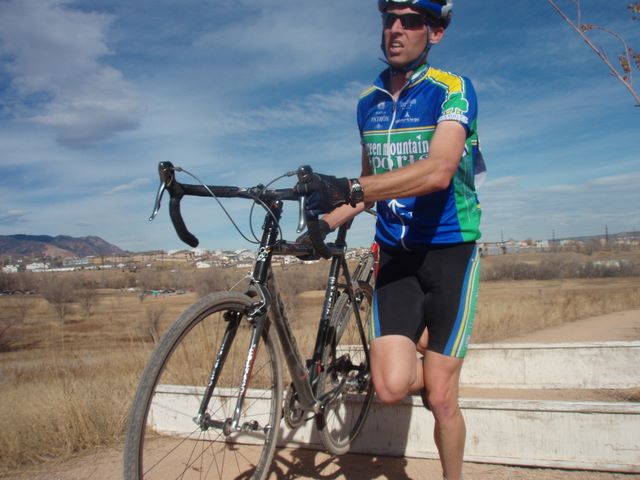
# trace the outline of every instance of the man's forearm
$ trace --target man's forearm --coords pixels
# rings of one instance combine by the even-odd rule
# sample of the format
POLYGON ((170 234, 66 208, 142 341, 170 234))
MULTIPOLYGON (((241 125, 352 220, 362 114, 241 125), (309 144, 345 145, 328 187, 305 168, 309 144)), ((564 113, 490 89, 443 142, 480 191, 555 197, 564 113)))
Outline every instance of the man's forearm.
POLYGON ((379 175, 359 178, 364 190, 365 202, 374 202, 394 198, 400 198, 424 195, 448 188, 455 171, 450 163, 440 162, 435 159, 424 159, 398 170, 379 175))
POLYGON ((329 226, 333 230, 337 228, 341 225, 347 222, 366 209, 364 203, 360 203, 353 207, 347 204, 337 208, 331 212, 323 216, 322 218, 329 226))

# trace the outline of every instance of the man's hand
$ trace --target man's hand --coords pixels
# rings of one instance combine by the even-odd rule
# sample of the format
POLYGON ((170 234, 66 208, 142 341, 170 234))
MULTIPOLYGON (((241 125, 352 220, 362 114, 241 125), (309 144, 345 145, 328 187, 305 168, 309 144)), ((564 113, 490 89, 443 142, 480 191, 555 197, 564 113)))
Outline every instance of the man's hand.
MULTIPOLYGON (((319 228, 323 242, 327 235, 332 232, 331 228, 325 220, 318 220, 319 228)), ((311 238, 308 231, 306 231, 296 239, 296 243, 300 243, 304 244, 309 247, 313 247, 312 243, 311 238)), ((317 260, 321 258, 321 257, 315 250, 313 255, 300 256, 299 259, 305 261, 317 260)))
POLYGON ((314 218, 322 214, 327 213, 342 205, 349 203, 350 191, 350 181, 346 178, 338 178, 333 176, 314 173, 304 180, 297 183, 294 189, 298 194, 307 195, 306 211, 314 218))

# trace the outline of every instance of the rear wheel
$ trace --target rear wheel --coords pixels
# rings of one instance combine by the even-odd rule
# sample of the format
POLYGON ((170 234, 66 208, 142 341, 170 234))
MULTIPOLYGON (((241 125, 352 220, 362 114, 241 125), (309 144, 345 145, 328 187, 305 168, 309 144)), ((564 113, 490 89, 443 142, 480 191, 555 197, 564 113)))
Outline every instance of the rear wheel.
POLYGON ((260 480, 266 478, 274 452, 281 415, 282 381, 276 342, 267 325, 262 332, 238 424, 231 425, 247 357, 255 327, 245 320, 253 300, 239 293, 223 292, 211 294, 192 306, 173 324, 155 350, 145 371, 134 400, 126 436, 124 471, 126 480, 179 479, 209 479, 238 478, 260 480), (204 415, 197 416, 214 365, 221 362, 220 375, 204 415), (218 355, 224 337, 236 332, 222 355, 218 355))
POLYGON ((324 445, 332 453, 338 455, 346 453, 359 433, 366 418, 373 396, 373 386, 369 370, 367 333, 372 297, 372 287, 368 284, 361 281, 355 293, 356 303, 362 325, 362 333, 359 327, 352 304, 346 292, 342 293, 336 303, 331 322, 336 337, 325 349, 323 353, 324 370, 319 377, 319 397, 326 399, 324 414, 318 417, 319 432, 324 445))

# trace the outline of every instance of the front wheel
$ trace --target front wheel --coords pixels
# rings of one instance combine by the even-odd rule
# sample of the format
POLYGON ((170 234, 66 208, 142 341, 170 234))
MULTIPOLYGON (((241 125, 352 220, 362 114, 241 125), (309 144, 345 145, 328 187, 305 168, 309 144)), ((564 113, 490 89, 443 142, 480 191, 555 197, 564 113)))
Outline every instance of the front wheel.
POLYGON ((372 288, 368 283, 360 282, 355 294, 356 308, 359 313, 360 321, 355 317, 353 305, 346 292, 342 293, 336 303, 331 320, 334 338, 325 348, 323 355, 324 368, 318 379, 319 385, 318 395, 324 405, 324 413, 318 419, 319 432, 324 445, 331 454, 340 455, 346 453, 362 428, 373 398, 373 387, 369 369, 367 332, 371 314, 372 288))
POLYGON ((248 322, 246 316, 253 302, 248 296, 232 292, 213 293, 199 301, 181 315, 164 336, 151 357, 138 388, 130 415, 125 444, 124 473, 125 480, 180 479, 216 479, 237 478, 261 480, 267 476, 275 448, 281 415, 282 379, 276 341, 266 325, 256 349, 256 356, 238 423, 232 424, 241 382, 255 327, 248 322), (198 415, 205 390, 217 365, 220 374, 204 414, 198 415))

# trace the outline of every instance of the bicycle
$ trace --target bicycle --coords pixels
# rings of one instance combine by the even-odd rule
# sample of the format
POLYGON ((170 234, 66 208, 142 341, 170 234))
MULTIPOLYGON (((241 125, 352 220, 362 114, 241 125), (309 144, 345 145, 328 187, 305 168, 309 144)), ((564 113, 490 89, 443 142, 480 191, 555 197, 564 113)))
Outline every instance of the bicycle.
MULTIPOLYGON (((180 211, 180 200, 186 195, 249 199, 265 207, 266 212, 260 241, 246 292, 212 292, 191 306, 172 324, 155 349, 146 367, 134 398, 126 434, 123 477, 128 480, 181 478, 238 478, 260 480, 268 475, 277 443, 282 418, 291 429, 313 419, 326 449, 333 454, 345 454, 360 431, 367 415, 373 395, 369 366, 367 331, 372 297, 371 280, 375 261, 371 252, 361 256, 352 276, 345 256, 348 225, 339 226, 335 242, 326 245, 319 233, 317 219, 306 219, 312 244, 284 241, 279 225, 285 201, 300 201, 299 232, 304 228, 305 198, 290 189, 270 189, 261 185, 249 188, 183 184, 177 181, 175 172, 180 170, 167 161, 159 164, 160 183, 151 220, 158 213, 163 193, 168 190, 170 197, 170 216, 178 236, 194 248, 199 242, 186 227, 180 211), (311 256, 316 253, 331 260, 322 310, 311 359, 307 360, 300 353, 272 272, 273 255, 311 256), (291 383, 283 396, 282 358, 290 371, 291 383), (181 428, 161 426, 162 421, 168 414, 181 428)), ((288 174, 300 178, 313 173, 308 166, 288 174)))

